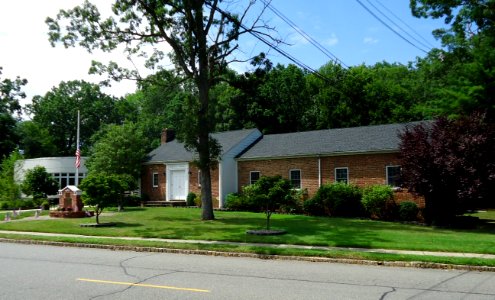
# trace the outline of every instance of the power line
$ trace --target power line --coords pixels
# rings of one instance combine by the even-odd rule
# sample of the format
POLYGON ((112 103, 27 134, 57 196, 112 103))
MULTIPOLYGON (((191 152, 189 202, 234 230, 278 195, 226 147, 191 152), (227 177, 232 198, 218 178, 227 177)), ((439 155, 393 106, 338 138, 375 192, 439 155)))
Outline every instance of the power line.
MULTIPOLYGON (((426 47, 431 49, 436 47, 430 42, 426 39, 413 28, 408 24, 405 22, 392 11, 388 8, 382 3, 378 0, 375 0, 376 2, 386 10, 400 22, 403 24, 410 30, 418 37, 424 41, 427 45, 428 46, 426 47)), ((407 31, 402 30, 405 32, 407 31)))
POLYGON ((285 22, 292 28, 298 32, 301 36, 309 42, 323 53, 329 58, 337 63, 344 65, 347 68, 349 68, 344 62, 313 38, 296 25, 296 24, 283 14, 270 3, 265 0, 261 0, 265 6, 267 6, 271 11, 285 22))
POLYGON ((237 20, 231 17, 230 14, 224 11, 218 7, 214 8, 220 13, 228 18, 232 21, 235 22, 242 28, 248 32, 256 38, 268 46, 300 67, 305 70, 315 75, 328 83, 331 83, 331 80, 316 70, 310 67, 280 48, 269 41, 264 37, 260 34, 248 28, 243 24, 237 20))
POLYGON ((385 26, 392 31, 401 38, 408 43, 419 50, 427 54, 428 54, 428 52, 418 46, 405 37, 394 29, 388 24, 384 21, 372 11, 364 4, 359 0, 356 0, 361 6, 373 16, 380 22, 385 26))

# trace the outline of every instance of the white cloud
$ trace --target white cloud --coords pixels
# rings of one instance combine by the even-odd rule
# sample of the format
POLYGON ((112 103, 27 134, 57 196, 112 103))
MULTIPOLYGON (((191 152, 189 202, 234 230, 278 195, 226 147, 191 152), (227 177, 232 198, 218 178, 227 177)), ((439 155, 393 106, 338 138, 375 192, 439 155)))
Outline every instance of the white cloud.
POLYGON ((369 45, 377 44, 379 41, 379 40, 372 37, 366 37, 363 39, 363 43, 369 45))
POLYGON ((324 40, 322 44, 323 44, 327 46, 333 46, 337 44, 338 44, 339 40, 335 33, 332 33, 330 37, 324 40))

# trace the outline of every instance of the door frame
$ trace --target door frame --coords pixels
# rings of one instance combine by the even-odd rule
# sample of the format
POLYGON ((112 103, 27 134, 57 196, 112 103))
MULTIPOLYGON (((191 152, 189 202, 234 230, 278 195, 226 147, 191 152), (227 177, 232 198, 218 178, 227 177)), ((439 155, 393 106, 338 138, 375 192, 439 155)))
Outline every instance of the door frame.
MULTIPOLYGON (((178 199, 171 199, 172 194, 171 185, 172 171, 184 171, 185 175, 185 183, 184 181, 185 192, 186 198, 189 191, 189 164, 187 163, 168 163, 170 164, 166 164, 166 201, 176 200, 178 199)), ((184 201, 186 200, 185 198, 184 201)))

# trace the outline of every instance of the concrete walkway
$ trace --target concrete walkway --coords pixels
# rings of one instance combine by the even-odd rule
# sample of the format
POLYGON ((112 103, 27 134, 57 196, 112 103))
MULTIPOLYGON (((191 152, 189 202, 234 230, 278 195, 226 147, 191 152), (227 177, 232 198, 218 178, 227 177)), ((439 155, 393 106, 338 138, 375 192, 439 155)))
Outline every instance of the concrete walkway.
POLYGON ((495 259, 495 255, 491 254, 464 253, 452 252, 441 252, 423 251, 403 250, 381 249, 353 248, 354 247, 334 247, 312 246, 299 245, 281 244, 253 243, 234 242, 222 241, 192 240, 167 239, 155 238, 125 237, 93 236, 89 236, 73 234, 51 233, 32 232, 8 231, 0 230, 0 234, 27 235, 37 236, 58 237, 93 238, 91 239, 116 239, 123 240, 146 241, 155 241, 167 243, 207 244, 214 245, 229 245, 242 246, 265 247, 288 249, 323 250, 337 250, 374 253, 395 254, 420 255, 430 256, 447 257, 481 258, 488 259, 495 259))

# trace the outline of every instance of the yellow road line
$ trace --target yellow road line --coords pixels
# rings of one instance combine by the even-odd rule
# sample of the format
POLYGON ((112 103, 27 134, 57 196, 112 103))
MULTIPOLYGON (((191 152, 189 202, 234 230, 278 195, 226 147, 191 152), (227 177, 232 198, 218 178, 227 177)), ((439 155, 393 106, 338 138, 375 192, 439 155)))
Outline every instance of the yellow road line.
POLYGON ((80 278, 75 279, 78 281, 92 282, 95 283, 103 283, 107 284, 124 285, 133 286, 146 287, 153 288, 168 289, 186 291, 199 292, 208 293, 211 291, 209 290, 198 289, 190 288, 185 288, 169 286, 155 285, 149 284, 145 284, 126 282, 120 282, 112 281, 100 280, 92 279, 80 278))

